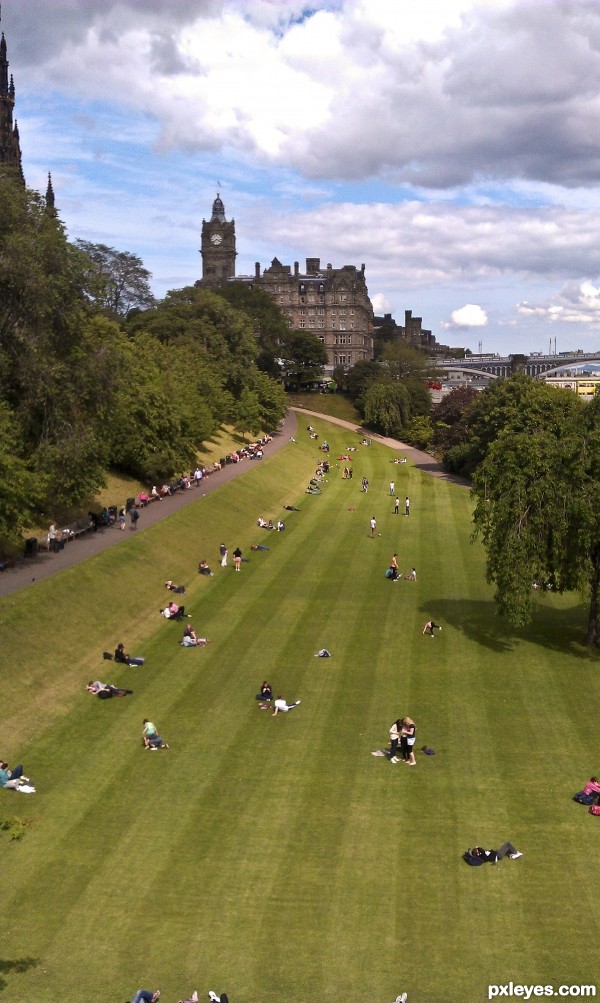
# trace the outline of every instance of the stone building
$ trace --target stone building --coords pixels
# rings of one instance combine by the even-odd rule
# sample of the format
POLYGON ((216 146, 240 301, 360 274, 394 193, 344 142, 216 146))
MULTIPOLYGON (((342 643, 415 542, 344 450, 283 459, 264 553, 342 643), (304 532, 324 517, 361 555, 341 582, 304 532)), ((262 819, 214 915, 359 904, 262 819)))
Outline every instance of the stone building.
POLYGON ((203 219, 201 235, 202 276, 199 285, 206 287, 216 286, 235 278, 236 241, 234 220, 227 221, 225 217, 225 207, 218 193, 212 205, 212 214, 210 220, 203 219))
POLYGON ((337 366, 349 368, 359 361, 373 359, 373 312, 365 279, 365 264, 359 269, 353 264, 334 269, 330 263, 322 270, 319 258, 306 258, 306 272, 300 272, 299 263, 295 261, 293 269, 274 258, 270 266, 261 273, 260 263, 256 263, 254 277, 240 276, 239 281, 255 284, 270 294, 282 311, 291 329, 308 331, 318 337, 325 346, 328 357, 327 369, 332 370, 337 366))

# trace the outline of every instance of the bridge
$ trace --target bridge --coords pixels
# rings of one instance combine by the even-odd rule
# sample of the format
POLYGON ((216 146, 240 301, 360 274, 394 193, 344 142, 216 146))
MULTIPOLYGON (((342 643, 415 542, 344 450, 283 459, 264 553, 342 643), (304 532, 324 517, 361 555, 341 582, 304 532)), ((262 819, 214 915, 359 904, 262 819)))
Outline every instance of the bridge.
POLYGON ((477 380, 489 380, 513 375, 517 373, 523 373, 535 378, 542 378, 557 375, 567 375, 568 371, 576 368, 580 374, 588 363, 591 369, 600 366, 600 351, 587 353, 579 351, 554 354, 535 353, 530 355, 515 354, 504 357, 496 355, 471 355, 461 359, 434 359, 430 360, 441 370, 468 375, 477 380))

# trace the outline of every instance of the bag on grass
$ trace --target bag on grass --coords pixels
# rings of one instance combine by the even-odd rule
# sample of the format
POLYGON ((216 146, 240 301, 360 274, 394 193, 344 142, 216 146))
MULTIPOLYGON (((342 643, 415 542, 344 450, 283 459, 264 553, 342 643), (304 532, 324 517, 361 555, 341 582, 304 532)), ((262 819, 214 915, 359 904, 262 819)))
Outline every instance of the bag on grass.
POLYGON ((596 815, 600 815, 600 805, 596 804, 594 804, 590 806, 589 810, 590 814, 596 815))
POLYGON ((462 855, 465 862, 471 866, 479 866, 485 863, 485 859, 483 857, 473 856, 468 850, 462 855))
POLYGON ((582 791, 580 791, 573 796, 573 800, 578 803, 583 804, 589 806, 594 805, 596 801, 596 797, 592 794, 587 794, 582 791))
POLYGON ((106 660, 112 660, 114 655, 110 652, 104 651, 103 654, 103 659, 106 660))

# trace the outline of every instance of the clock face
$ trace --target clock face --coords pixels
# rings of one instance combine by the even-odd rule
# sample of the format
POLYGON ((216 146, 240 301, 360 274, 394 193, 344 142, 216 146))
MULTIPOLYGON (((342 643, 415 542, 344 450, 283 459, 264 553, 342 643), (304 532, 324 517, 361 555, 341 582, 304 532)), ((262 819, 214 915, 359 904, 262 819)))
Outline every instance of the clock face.
POLYGON ((221 244, 222 240, 222 236, 218 233, 213 233, 210 239, 213 244, 213 245, 217 246, 221 244))

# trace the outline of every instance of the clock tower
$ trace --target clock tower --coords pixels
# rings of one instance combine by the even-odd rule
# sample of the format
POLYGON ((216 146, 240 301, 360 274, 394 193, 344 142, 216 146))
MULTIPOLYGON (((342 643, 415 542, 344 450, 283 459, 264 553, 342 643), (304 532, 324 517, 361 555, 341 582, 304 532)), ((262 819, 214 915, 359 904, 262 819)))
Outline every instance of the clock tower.
POLYGON ((226 221, 223 203, 218 193, 212 205, 212 214, 209 221, 203 219, 202 226, 201 241, 202 273, 201 286, 217 286, 235 277, 236 242, 235 233, 235 220, 226 221))

